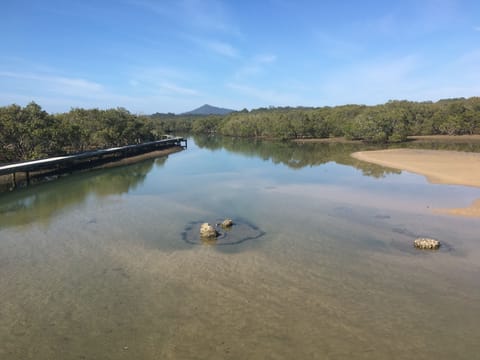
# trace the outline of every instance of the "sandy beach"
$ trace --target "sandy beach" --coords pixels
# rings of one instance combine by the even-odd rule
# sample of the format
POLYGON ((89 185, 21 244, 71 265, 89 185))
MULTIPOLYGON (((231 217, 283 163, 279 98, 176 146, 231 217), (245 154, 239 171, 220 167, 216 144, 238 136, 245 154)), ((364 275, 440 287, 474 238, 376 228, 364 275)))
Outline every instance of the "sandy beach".
MULTIPOLYGON (((358 152, 351 154, 354 158, 383 166, 416 173, 425 176, 429 182, 437 184, 462 185, 467 186, 480 187, 480 154, 463 152, 431 150, 403 149, 390 149, 386 150, 358 152)), ((480 217, 480 201, 473 201, 471 206, 467 208, 445 209, 437 209, 436 212, 446 213, 456 215, 480 217)))

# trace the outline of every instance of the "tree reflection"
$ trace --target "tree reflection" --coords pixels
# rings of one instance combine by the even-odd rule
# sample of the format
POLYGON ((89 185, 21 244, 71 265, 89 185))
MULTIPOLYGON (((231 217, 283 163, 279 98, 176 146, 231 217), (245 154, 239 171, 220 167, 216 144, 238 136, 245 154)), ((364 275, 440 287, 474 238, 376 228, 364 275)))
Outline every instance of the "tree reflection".
POLYGON ((142 184, 154 166, 163 166, 167 157, 156 159, 151 159, 138 163, 126 166, 84 173, 65 177, 55 181, 34 186, 10 193, 0 194, 0 228, 5 227, 24 225, 34 222, 48 223, 53 217, 69 208, 76 206, 85 202, 90 198, 101 198, 126 193, 133 190, 142 184))
POLYGON ((378 178, 384 177, 388 174, 400 174, 400 170, 388 168, 358 160, 350 156, 353 152, 394 148, 408 148, 457 151, 480 152, 480 144, 451 140, 443 142, 439 141, 419 141, 396 144, 380 145, 346 142, 317 142, 299 143, 288 141, 251 140, 251 139, 214 136, 193 136, 198 147, 213 150, 224 148, 229 151, 251 157, 255 157, 271 161, 276 164, 282 163, 292 169, 299 169, 309 166, 318 166, 330 162, 350 166, 362 171, 363 175, 378 178))
POLYGON ((257 157, 265 160, 269 160, 276 164, 283 164, 292 169, 301 169, 305 167, 319 166, 331 162, 343 165, 352 166, 362 171, 364 175, 378 178, 393 173, 400 173, 399 170, 391 169, 368 163, 352 158, 349 154, 359 151, 380 149, 379 146, 356 143, 298 143, 287 141, 270 141, 252 140, 237 138, 198 136, 194 137, 198 147, 213 150, 224 148, 229 151, 252 157, 257 157))

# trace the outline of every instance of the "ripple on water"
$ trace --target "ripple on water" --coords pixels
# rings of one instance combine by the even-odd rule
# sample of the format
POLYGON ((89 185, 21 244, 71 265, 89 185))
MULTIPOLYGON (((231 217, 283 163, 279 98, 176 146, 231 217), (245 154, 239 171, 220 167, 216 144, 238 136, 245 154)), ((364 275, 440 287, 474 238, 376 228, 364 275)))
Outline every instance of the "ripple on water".
POLYGON ((211 245, 218 246, 235 245, 252 240, 256 240, 265 235, 265 232, 263 231, 254 224, 242 219, 235 219, 232 227, 224 228, 219 225, 223 220, 221 219, 216 219, 214 223, 219 234, 220 235, 213 239, 200 238, 200 225, 207 221, 194 221, 187 224, 181 234, 182 240, 189 244, 196 245, 211 245))

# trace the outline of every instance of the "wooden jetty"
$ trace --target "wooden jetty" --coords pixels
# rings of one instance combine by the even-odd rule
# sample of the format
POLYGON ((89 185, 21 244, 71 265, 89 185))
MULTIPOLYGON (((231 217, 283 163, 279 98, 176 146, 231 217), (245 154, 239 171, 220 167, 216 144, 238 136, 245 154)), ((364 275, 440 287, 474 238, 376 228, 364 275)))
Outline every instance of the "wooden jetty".
POLYGON ((23 162, 0 166, 0 177, 11 175, 12 177, 11 184, 14 189, 17 185, 17 180, 16 178, 18 173, 24 173, 26 182, 29 185, 32 174, 44 176, 57 175, 70 172, 92 168, 124 158, 135 156, 153 151, 162 150, 174 147, 178 147, 187 148, 187 139, 180 137, 171 137, 169 136, 164 139, 150 142, 85 152, 69 155, 55 157, 23 162))

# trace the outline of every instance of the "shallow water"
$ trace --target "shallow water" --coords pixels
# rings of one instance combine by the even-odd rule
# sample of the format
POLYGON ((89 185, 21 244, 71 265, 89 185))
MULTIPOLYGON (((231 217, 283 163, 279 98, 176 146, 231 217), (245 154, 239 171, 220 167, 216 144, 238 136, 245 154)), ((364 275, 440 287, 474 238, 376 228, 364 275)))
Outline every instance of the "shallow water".
POLYGON ((189 142, 189 149, 162 159, 150 160, 131 166, 71 176, 0 196, 0 359, 414 359, 475 359, 480 352, 480 220, 434 214, 433 209, 467 206, 480 195, 480 189, 430 184, 422 176, 381 168, 351 159, 347 154, 361 149, 357 144, 293 144, 198 138, 189 142), (262 231, 262 236, 228 246, 188 243, 181 237, 190 224, 226 218, 238 219, 262 231), (436 237, 447 245, 435 252, 417 251, 411 247, 416 236, 436 237))

